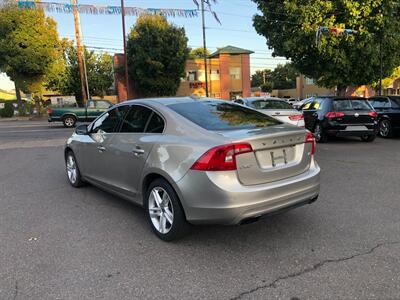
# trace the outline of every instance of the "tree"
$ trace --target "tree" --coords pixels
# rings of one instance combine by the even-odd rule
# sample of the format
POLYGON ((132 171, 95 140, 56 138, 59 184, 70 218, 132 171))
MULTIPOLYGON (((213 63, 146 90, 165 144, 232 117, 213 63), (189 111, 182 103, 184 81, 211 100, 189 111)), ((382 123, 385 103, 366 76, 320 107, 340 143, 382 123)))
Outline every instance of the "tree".
POLYGON ((26 93, 37 93, 41 92, 46 75, 52 67, 54 61, 59 54, 59 39, 56 27, 56 22, 51 18, 45 16, 43 10, 20 10, 14 1, 6 1, 0 8, 0 71, 4 72, 15 82, 16 88, 16 94, 20 105, 21 102, 19 88, 26 93))
POLYGON ((266 82, 262 84, 261 83, 260 89, 261 87, 261 91, 265 93, 269 93, 272 92, 273 88, 273 84, 270 82, 266 82))
MULTIPOLYGON (((204 48, 202 47, 198 47, 200 48, 191 49, 189 53, 189 59, 203 59, 204 57, 204 48)), ((210 54, 210 53, 207 48, 205 52, 208 57, 210 54)))
POLYGON ((275 89, 289 89, 296 88, 296 77, 298 76, 297 71, 296 71, 291 63, 288 63, 284 65, 278 65, 271 73, 268 79, 272 84, 274 90, 275 89))
POLYGON ((397 32, 400 24, 398 1, 390 0, 358 0, 354 1, 342 0, 327 1, 323 0, 310 1, 290 0, 254 0, 263 15, 256 15, 253 20, 257 32, 266 37, 268 46, 274 50, 273 54, 277 56, 284 56, 291 59, 296 69, 308 77, 316 79, 318 84, 329 88, 337 86, 339 94, 343 94, 347 86, 369 84, 378 80, 380 75, 380 45, 382 41, 383 75, 387 77, 400 62, 400 36, 397 32), (318 26, 325 26, 331 28, 343 28, 355 30, 355 34, 349 35, 322 34, 317 43, 316 34, 318 26))
POLYGON ((268 69, 263 69, 265 70, 257 70, 251 77, 251 86, 254 87, 259 87, 267 81, 270 76, 272 71, 268 69))
MULTIPOLYGON (((59 59, 51 76, 49 76, 47 87, 50 89, 56 90, 64 94, 70 95, 71 94, 75 95, 78 103, 82 104, 81 93, 81 86, 77 56, 77 51, 70 41, 63 41, 64 50, 62 59, 59 59)), ((86 67, 90 95, 103 97, 108 93, 114 82, 112 61, 112 57, 107 53, 96 54, 94 51, 88 51, 85 47, 84 51, 86 67)))
POLYGON ((133 81, 134 86, 137 93, 142 96, 166 96, 175 95, 184 74, 186 61, 188 57, 187 38, 184 30, 168 23, 166 19, 159 15, 146 15, 140 16, 130 32, 127 45, 129 76, 133 81))

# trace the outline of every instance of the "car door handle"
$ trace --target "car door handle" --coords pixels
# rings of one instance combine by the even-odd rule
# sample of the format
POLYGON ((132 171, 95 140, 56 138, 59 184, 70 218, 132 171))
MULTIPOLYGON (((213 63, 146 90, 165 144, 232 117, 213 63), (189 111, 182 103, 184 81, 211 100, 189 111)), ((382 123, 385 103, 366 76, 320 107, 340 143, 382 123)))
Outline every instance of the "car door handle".
POLYGON ((144 150, 139 148, 136 148, 132 150, 132 153, 136 156, 138 156, 144 154, 145 151, 144 150))
POLYGON ((102 146, 99 146, 96 148, 100 151, 98 152, 102 152, 106 151, 106 148, 102 146))

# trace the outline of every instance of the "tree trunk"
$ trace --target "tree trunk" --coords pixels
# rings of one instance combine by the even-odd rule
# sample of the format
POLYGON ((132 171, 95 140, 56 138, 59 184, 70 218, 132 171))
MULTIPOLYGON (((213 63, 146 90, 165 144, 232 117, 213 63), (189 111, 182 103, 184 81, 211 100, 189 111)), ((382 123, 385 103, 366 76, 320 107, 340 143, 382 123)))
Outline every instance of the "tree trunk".
POLYGON ((14 81, 15 89, 16 97, 17 99, 18 109, 22 109, 22 102, 21 93, 19 88, 16 82, 17 81, 14 81))
POLYGON ((346 96, 346 94, 347 86, 343 85, 338 85, 337 88, 337 93, 336 91, 337 96, 346 96))

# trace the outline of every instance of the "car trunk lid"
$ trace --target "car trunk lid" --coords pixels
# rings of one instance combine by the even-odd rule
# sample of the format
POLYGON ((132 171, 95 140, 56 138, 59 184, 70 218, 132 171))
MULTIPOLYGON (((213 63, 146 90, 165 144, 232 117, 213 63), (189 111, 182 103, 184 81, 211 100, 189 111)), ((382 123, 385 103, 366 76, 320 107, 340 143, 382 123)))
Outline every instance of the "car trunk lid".
POLYGON ((306 131, 290 125, 280 125, 261 129, 230 131, 218 132, 223 136, 231 139, 232 143, 243 142, 247 142, 252 146, 253 152, 241 154, 236 156, 237 170, 238 179, 244 185, 254 185, 272 182, 295 176, 300 174, 308 170, 311 162, 311 144, 305 144, 306 131))

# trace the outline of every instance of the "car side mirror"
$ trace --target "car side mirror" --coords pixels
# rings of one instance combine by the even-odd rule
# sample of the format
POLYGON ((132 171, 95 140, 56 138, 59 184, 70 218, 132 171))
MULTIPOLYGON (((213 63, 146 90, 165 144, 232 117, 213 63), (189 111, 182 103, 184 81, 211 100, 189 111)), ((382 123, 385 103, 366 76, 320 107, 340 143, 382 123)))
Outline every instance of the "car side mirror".
POLYGON ((85 125, 80 125, 76 127, 75 133, 79 135, 87 135, 89 133, 88 130, 88 125, 87 125, 83 124, 85 125))

